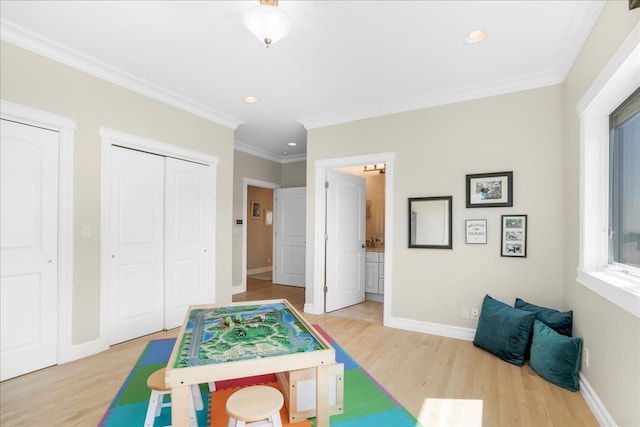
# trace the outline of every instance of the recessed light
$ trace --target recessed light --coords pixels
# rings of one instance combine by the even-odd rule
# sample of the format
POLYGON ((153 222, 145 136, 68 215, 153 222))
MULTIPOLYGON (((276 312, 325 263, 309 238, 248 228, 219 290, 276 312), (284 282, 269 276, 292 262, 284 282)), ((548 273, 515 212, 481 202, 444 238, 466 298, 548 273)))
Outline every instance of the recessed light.
POLYGON ((254 103, 258 102, 258 99, 256 97, 252 96, 247 96, 243 98, 245 102, 250 103, 254 103))
POLYGON ((487 35, 485 31, 481 30, 474 30, 466 35, 465 39, 464 39, 467 44, 474 44, 479 42, 485 39, 486 35, 487 35))
POLYGON ((292 141, 290 142, 288 142, 287 145, 291 147, 297 146, 297 143, 292 141))

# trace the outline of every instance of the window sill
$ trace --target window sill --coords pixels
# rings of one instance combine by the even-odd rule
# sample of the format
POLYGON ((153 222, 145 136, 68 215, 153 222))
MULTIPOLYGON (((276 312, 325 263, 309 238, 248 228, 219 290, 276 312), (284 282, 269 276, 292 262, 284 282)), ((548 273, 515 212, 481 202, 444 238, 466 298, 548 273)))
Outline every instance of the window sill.
POLYGON ((606 272, 594 272, 578 269, 578 274, 576 279, 578 282, 599 295, 629 312, 635 316, 640 318, 640 285, 639 280, 631 277, 627 279, 617 274, 606 272))

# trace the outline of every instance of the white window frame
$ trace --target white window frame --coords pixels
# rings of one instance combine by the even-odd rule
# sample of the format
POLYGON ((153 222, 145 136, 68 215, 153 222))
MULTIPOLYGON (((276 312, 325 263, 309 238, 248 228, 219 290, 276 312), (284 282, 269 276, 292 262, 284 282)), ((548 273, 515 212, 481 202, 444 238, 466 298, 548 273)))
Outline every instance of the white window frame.
POLYGON ((636 316, 640 318, 640 278, 611 267, 608 260, 609 166, 609 115, 640 86, 640 23, 635 28, 580 101, 577 107, 581 125, 580 146, 580 257, 576 281, 636 316))

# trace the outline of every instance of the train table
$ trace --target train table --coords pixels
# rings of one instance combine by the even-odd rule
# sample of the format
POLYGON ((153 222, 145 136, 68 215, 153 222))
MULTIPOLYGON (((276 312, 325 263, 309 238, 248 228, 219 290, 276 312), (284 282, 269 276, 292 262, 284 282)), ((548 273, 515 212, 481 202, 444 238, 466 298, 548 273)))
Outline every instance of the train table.
POLYGON ((190 385, 315 367, 316 375, 316 426, 323 427, 329 426, 329 367, 335 363, 335 351, 329 344, 286 299, 219 304, 193 305, 189 307, 166 369, 165 382, 172 392, 172 426, 189 426, 188 396, 190 385))

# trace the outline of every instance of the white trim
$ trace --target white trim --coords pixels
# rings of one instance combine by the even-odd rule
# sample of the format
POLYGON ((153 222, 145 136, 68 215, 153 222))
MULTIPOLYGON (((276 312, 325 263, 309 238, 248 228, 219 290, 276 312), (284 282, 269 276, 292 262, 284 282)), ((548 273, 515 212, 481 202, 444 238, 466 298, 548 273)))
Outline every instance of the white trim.
POLYGON ((576 106, 578 114, 582 115, 588 107, 590 107, 597 96, 601 95, 602 90, 607 86, 612 78, 630 57, 635 48, 637 49, 640 38, 640 24, 637 24, 613 56, 607 65, 602 70, 590 87, 585 93, 576 106))
POLYGON ((598 422, 601 426, 616 427, 617 424, 595 392, 584 375, 580 371, 579 376, 579 386, 580 392, 598 422))
POLYGON ((211 248, 212 265, 208 273, 211 285, 207 290, 205 297, 208 301, 216 302, 216 273, 217 241, 216 236, 217 228, 216 224, 217 208, 217 166, 219 161, 218 157, 178 146, 134 135, 104 127, 99 127, 99 135, 101 139, 100 203, 100 299, 100 342, 105 348, 109 348, 109 293, 108 286, 109 280, 108 273, 110 241, 108 229, 109 205, 108 200, 110 180, 109 174, 111 158, 110 154, 112 145, 114 145, 194 162, 210 166, 209 178, 212 182, 211 187, 213 203, 211 217, 211 232, 207 246, 211 248))
MULTIPOLYGON (((246 292, 247 286, 246 278, 248 273, 247 270, 247 249, 248 245, 247 238, 247 207, 248 187, 249 185, 257 187, 272 189, 272 190, 281 188, 280 184, 243 177, 243 184, 242 209, 242 247, 241 280, 240 284, 232 287, 232 295, 239 293, 246 292)), ((274 260, 271 264, 275 264, 274 260)))
POLYGON ((385 184, 385 264, 384 287, 383 322, 386 327, 391 317, 393 284, 394 222, 394 185, 393 181, 394 171, 395 151, 369 154, 338 158, 317 160, 314 163, 315 174, 314 225, 314 242, 313 277, 307 276, 306 281, 313 295, 313 303, 305 303, 303 311, 313 314, 320 314, 324 312, 324 269, 325 263, 324 240, 326 211, 325 207, 324 184, 328 170, 336 168, 352 166, 360 166, 364 164, 381 163, 386 163, 385 184))
POLYGON ((272 272, 272 270, 273 270, 271 266, 267 267, 262 267, 254 269, 248 270, 247 270, 246 274, 247 272, 246 276, 248 276, 265 273, 268 272, 272 272))
POLYGON ((74 360, 74 348, 72 342, 73 284, 74 238, 74 144, 76 121, 69 118, 0 99, 0 114, 2 118, 52 130, 59 133, 59 147, 58 232, 58 342, 57 363, 62 364, 74 360))
POLYGON ((590 1, 574 8, 573 18, 569 25, 565 39, 557 50, 560 65, 556 69, 543 72, 518 76, 514 78, 491 82, 487 84, 470 87, 462 87, 447 91, 429 94, 426 98, 407 99, 392 103, 373 105, 365 108, 320 116, 303 118, 298 120, 307 130, 365 119, 449 104, 538 88, 560 84, 564 82, 572 67, 590 32, 602 11, 607 1, 590 1))
POLYGON ((616 274, 607 269, 608 259, 608 236, 609 118, 610 113, 632 93, 640 84, 640 25, 638 23, 587 91, 576 107, 580 117, 580 257, 576 281, 639 318, 640 316, 640 281, 635 277, 616 274))
POLYGON ((475 329, 471 328, 461 327, 442 324, 426 322, 403 318, 395 317, 391 317, 385 322, 385 326, 406 330, 445 337, 470 341, 474 339, 475 333, 475 329))
POLYGON ((275 162, 282 164, 299 162, 306 160, 306 153, 301 154, 282 157, 276 156, 271 153, 259 149, 259 148, 247 145, 238 141, 234 141, 234 150, 240 151, 251 155, 275 162))
POLYGON ((5 19, 0 19, 0 38, 10 43, 41 55, 93 76, 182 110, 229 128, 236 129, 243 121, 210 108, 193 100, 184 97, 87 55, 46 38, 5 19))

